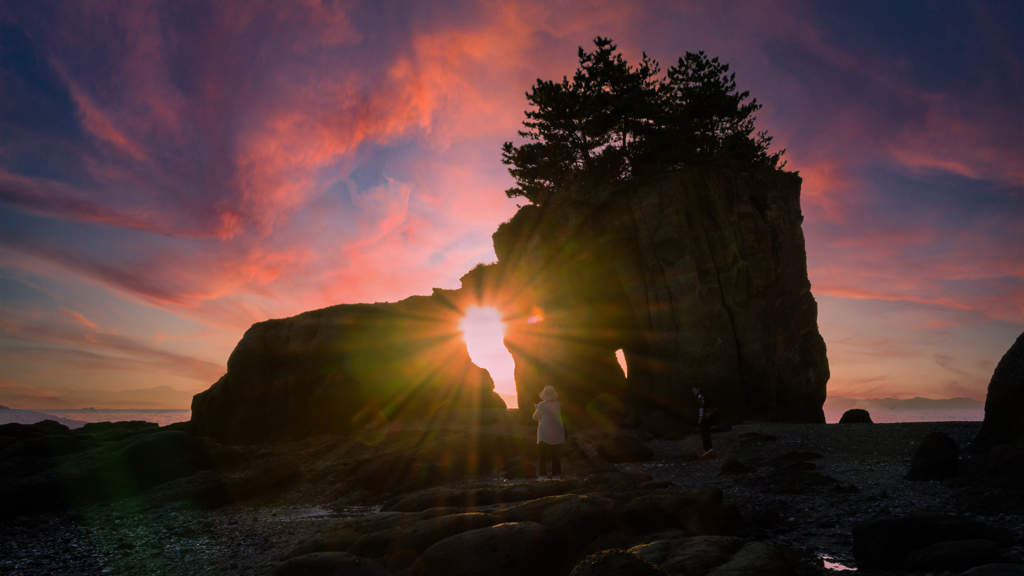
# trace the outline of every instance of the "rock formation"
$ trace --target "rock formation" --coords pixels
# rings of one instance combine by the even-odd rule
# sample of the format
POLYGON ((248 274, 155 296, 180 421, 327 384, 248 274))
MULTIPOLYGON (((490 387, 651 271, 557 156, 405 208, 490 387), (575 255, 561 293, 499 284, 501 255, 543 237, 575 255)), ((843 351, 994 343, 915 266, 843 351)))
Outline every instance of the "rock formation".
POLYGON ((873 422, 868 411, 863 409, 851 409, 844 412, 839 421, 840 424, 854 424, 863 423, 872 424, 873 422))
POLYGON ((506 346, 514 357, 519 406, 529 407, 545 384, 558 388, 568 425, 631 425, 653 409, 690 417, 696 413, 690 386, 700 382, 729 423, 747 417, 824 423, 823 404, 829 371, 807 275, 797 174, 775 171, 752 174, 708 168, 681 170, 599 192, 582 199, 562 198, 541 206, 527 205, 493 234, 498 263, 475 268, 463 277, 460 290, 443 290, 391 304, 342 305, 252 325, 229 357, 227 375, 193 400, 192 432, 224 441, 238 443, 367 429, 402 415, 430 413, 442 405, 451 408, 503 408, 489 373, 472 364, 457 327, 464 310, 471 305, 495 305, 506 315, 506 346), (629 369, 628 380, 615 358, 622 349, 629 369))
POLYGON ((696 414, 690 387, 700 382, 729 422, 748 417, 824 423, 823 405, 829 373, 824 342, 817 329, 817 309, 808 282, 799 195, 801 179, 795 174, 777 171, 750 174, 711 168, 693 168, 673 172, 578 198, 560 198, 542 206, 526 205, 493 235, 498 268, 492 271, 506 298, 501 306, 511 317, 505 343, 516 360, 516 382, 520 405, 528 407, 545 384, 553 384, 577 417, 616 417, 617 400, 630 409, 666 408, 681 414, 696 414), (615 350, 623 349, 628 370, 628 380, 614 358, 615 350))
POLYGON ((972 450, 983 451, 999 445, 1010 444, 1024 445, 1024 333, 1022 333, 998 363, 989 384, 985 405, 985 415, 982 427, 971 446, 972 450))
POLYGON ((340 305, 251 326, 228 359, 227 372, 213 387, 195 396, 192 403, 192 433, 230 443, 245 443, 299 437, 317 433, 371 432, 397 417, 426 415, 441 408, 458 409, 506 408, 504 402, 493 391, 493 381, 487 372, 472 363, 458 329, 459 312, 445 290, 432 295, 412 297, 397 303, 340 305))

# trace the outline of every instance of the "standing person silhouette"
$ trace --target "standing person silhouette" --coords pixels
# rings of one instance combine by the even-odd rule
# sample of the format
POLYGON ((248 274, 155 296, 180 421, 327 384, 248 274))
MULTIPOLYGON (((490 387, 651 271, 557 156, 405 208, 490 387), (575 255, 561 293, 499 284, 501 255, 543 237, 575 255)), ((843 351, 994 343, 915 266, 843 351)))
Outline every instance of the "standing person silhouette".
POLYGON ((698 415, 698 420, 704 451, 701 457, 707 456, 713 452, 713 449, 710 432, 712 421, 717 415, 717 411, 711 398, 702 393, 700 384, 692 386, 692 392, 697 399, 699 412, 698 415))
POLYGON ((540 394, 542 401, 539 405, 535 403, 535 412, 532 419, 539 421, 537 437, 539 464, 539 471, 538 480, 546 476, 546 458, 551 460, 552 477, 561 477, 560 448, 565 439, 564 426, 560 415, 561 409, 557 394, 552 386, 547 385, 540 394))

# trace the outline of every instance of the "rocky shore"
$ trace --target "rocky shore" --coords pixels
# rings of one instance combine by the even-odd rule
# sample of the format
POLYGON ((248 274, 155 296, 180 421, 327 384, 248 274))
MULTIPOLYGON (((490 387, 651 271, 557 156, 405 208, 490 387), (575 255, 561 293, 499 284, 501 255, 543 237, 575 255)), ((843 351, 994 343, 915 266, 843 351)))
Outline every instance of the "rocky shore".
MULTIPOLYGON (((979 465, 969 453, 960 457, 958 476, 940 481, 904 480, 925 435, 940 431, 965 448, 982 426, 977 422, 878 424, 740 424, 714 434, 716 455, 698 460, 699 436, 656 419, 636 430, 583 430, 566 442, 565 479, 535 480, 527 459, 535 429, 499 412, 435 429, 392 430, 362 437, 324 435, 298 441, 232 448, 194 439, 177 444, 187 434, 174 427, 112 425, 81 432, 7 440, 0 457, 0 574, 453 574, 458 573, 653 574, 827 574, 858 566, 863 574, 959 573, 964 567, 904 572, 905 567, 933 566, 903 550, 896 565, 872 569, 872 537, 925 517, 928 526, 952 525, 950 541, 986 541, 988 548, 963 552, 980 563, 992 561, 1019 563, 1024 556, 1024 516, 1019 492, 977 481, 970 471, 979 465), (104 469, 110 482, 130 473, 141 479, 139 466, 149 466, 151 476, 126 493, 98 495, 80 485, 104 469), (138 461, 131 446, 144 441, 163 448, 162 463, 138 461), (487 551, 489 538, 531 565, 517 568, 487 551), (64 505, 45 506, 53 478, 63 478, 64 505), (60 456, 39 447, 57 437, 65 448, 60 456), (103 467, 84 472, 86 459, 103 467), (38 502, 18 510, 14 500, 38 502), (76 452, 68 446, 76 442, 91 446, 76 452)), ((6 424, 0 436, 18 431, 6 424)))

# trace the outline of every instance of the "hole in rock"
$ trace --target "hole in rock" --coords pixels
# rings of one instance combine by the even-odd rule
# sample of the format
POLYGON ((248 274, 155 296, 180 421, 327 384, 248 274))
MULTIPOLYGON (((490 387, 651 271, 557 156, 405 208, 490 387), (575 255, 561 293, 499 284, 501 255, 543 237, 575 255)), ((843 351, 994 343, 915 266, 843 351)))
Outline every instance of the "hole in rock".
POLYGON ((471 360, 478 366, 487 370, 495 382, 495 392, 502 396, 509 408, 517 408, 516 391, 514 376, 515 365, 513 358, 504 345, 505 325, 500 311, 495 308, 486 306, 474 306, 467 309, 465 315, 459 324, 471 360))

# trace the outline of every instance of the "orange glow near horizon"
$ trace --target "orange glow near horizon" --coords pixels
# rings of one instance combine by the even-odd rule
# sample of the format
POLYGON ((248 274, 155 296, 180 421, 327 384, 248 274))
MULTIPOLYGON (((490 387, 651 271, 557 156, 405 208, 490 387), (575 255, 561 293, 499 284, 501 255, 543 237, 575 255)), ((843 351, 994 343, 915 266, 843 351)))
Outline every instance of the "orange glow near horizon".
POLYGON ((467 349, 471 359, 476 365, 488 370, 495 383, 495 392, 506 396, 506 403, 510 403, 508 396, 515 396, 516 392, 514 378, 514 361, 504 344, 505 325, 500 311, 493 307, 485 306, 474 306, 468 308, 460 324, 460 330, 467 345, 467 349))

